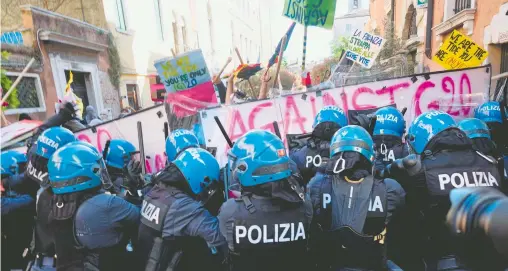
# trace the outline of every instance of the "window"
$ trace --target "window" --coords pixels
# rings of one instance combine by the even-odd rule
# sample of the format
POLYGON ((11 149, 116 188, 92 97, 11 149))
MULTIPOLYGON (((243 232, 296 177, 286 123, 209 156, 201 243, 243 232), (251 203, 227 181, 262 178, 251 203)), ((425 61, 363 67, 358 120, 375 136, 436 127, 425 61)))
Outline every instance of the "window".
POLYGON ((346 31, 347 33, 351 33, 352 29, 352 25, 350 24, 346 24, 346 31))
POLYGON ((353 0, 353 9, 357 9, 359 7, 358 4, 358 0, 353 0))
POLYGON ((125 20, 124 9, 123 0, 116 0, 117 16, 117 26, 119 30, 126 31, 126 25, 125 20))
POLYGON ((466 9, 470 9, 471 7, 471 0, 455 0, 455 6, 454 11, 455 13, 459 13, 461 11, 466 9))
POLYGON ((135 84, 128 84, 126 85, 127 91, 127 95, 129 106, 137 110, 139 109, 139 106, 137 96, 137 85, 135 84))
POLYGON ((160 33, 159 32, 160 38, 163 42, 164 40, 164 30, 162 16, 160 2, 160 0, 154 0, 155 10, 155 12, 156 26, 160 33))
POLYGON ((502 45, 501 52, 501 64, 500 73, 503 73, 508 72, 508 43, 507 45, 506 43, 502 45))
MULTIPOLYGON (((28 73, 21 79, 16 88, 18 97, 20 104, 17 109, 7 109, 5 112, 6 115, 24 113, 29 113, 42 112, 46 111, 46 109, 44 97, 39 76, 35 74, 28 73)), ((12 72, 6 72, 7 77, 13 82, 15 81, 20 73, 12 72)))
POLYGON ((416 9, 413 8, 412 10, 410 26, 408 37, 408 39, 415 36, 418 36, 417 32, 417 28, 416 21, 417 13, 416 9))

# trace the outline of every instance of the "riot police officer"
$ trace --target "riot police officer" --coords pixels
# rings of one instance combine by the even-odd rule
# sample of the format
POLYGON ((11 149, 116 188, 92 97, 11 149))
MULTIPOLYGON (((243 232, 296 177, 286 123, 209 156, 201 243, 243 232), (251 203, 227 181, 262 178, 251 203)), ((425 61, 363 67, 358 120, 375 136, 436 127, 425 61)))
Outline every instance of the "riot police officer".
POLYGON ((380 179, 372 175, 372 164, 374 160, 373 140, 369 134, 364 128, 354 125, 349 125, 338 130, 331 140, 330 153, 331 157, 324 174, 316 175, 307 186, 307 192, 311 199, 314 210, 313 227, 314 238, 311 250, 315 251, 313 260, 317 261, 319 270, 327 270, 330 266, 334 270, 380 270, 387 267, 384 242, 387 224, 395 211, 405 203, 405 192, 397 182, 391 179, 380 179))
POLYGON ((131 258, 126 257, 126 246, 129 239, 136 234, 139 220, 139 209, 122 198, 107 194, 101 189, 102 183, 109 178, 105 164, 99 152, 84 145, 73 144, 59 149, 52 155, 48 164, 51 198, 49 219, 55 242, 55 247, 57 258, 55 267, 59 270, 132 270, 131 258))
POLYGON ((496 143, 497 147, 500 152, 504 157, 504 169, 505 180, 508 180, 508 137, 505 135, 508 131, 508 122, 507 117, 508 111, 504 105, 504 115, 501 109, 501 103, 494 101, 489 101, 484 103, 475 109, 475 117, 485 122, 488 126, 490 131, 491 139, 496 143))
POLYGON ((334 133, 339 129, 347 125, 348 123, 347 118, 343 110, 335 106, 326 106, 318 112, 314 120, 312 133, 311 137, 307 140, 307 144, 302 148, 295 152, 290 154, 291 159, 295 162, 303 178, 304 183, 308 183, 313 176, 318 172, 318 169, 322 171, 326 168, 326 162, 329 156, 329 143, 334 133))
POLYGON ((172 131, 166 140, 165 147, 166 153, 168 160, 168 162, 172 161, 177 157, 179 153, 188 148, 194 147, 199 149, 200 144, 198 139, 195 134, 191 131, 183 129, 179 129, 172 131))
POLYGON ((406 255, 401 255, 402 262, 398 262, 404 269, 415 270, 422 270, 426 266, 427 270, 459 270, 464 267, 456 255, 457 249, 454 245, 452 237, 444 222, 446 213, 450 207, 449 196, 450 191, 455 188, 466 187, 484 186, 499 187, 501 180, 495 159, 473 149, 472 143, 465 133, 458 128, 453 118, 446 113, 439 111, 429 111, 417 117, 412 123, 408 131, 407 140, 412 155, 395 161, 385 169, 385 175, 393 176, 403 186, 407 193, 408 211, 405 215, 405 229, 414 229, 405 236, 407 243, 413 249, 405 251, 406 255))
POLYGON ((375 164, 377 170, 381 170, 395 160, 401 158, 405 157, 409 154, 406 146, 402 141, 402 137, 404 134, 406 126, 403 114, 394 107, 389 106, 378 109, 375 114, 377 118, 375 124, 372 138, 374 142, 376 157, 375 164))
POLYGON ((220 252, 225 242, 219 231, 218 220, 205 208, 207 201, 217 193, 221 198, 225 197, 222 193, 217 191, 218 183, 219 167, 218 163, 210 153, 200 148, 188 148, 180 153, 167 167, 155 175, 156 185, 145 196, 141 210, 141 223, 139 227, 139 253, 141 266, 139 270, 206 270, 210 270, 214 264, 219 265, 222 261, 221 255, 215 260, 212 252, 220 252))
POLYGON ((228 262, 231 270, 307 270, 308 259, 306 253, 309 236, 309 227, 312 217, 312 207, 308 198, 306 199, 302 188, 290 169, 289 160, 283 142, 275 135, 266 131, 253 130, 240 137, 230 151, 229 157, 232 168, 232 173, 240 182, 242 193, 241 197, 237 199, 229 199, 222 207, 219 214, 220 230, 227 241, 229 250, 228 262))
POLYGON ((111 139, 104 151, 103 158, 104 156, 108 172, 112 180, 114 187, 114 193, 126 197, 134 198, 138 197, 138 190, 142 188, 143 182, 141 175, 142 168, 139 160, 135 158, 135 154, 139 153, 134 145, 128 141, 123 139, 111 139))
MULTIPOLYGON (((479 119, 473 118, 468 118, 459 122, 458 126, 461 130, 465 132, 468 137, 472 140, 473 146, 475 149, 487 155, 494 157, 497 161, 499 170, 501 175, 504 175, 504 165, 503 156, 498 148, 494 142, 491 138, 489 128, 485 122, 479 119)), ((500 184, 506 192, 506 186, 503 181, 503 184, 500 184)))
POLYGON ((24 172, 27 160, 26 155, 16 150, 9 150, 1 153, 1 163, 2 192, 1 199, 1 223, 2 237, 1 241, 2 251, 2 270, 21 269, 26 267, 26 260, 22 257, 24 249, 28 247, 30 243, 32 234, 33 217, 35 213, 35 201, 29 194, 18 194, 13 190, 18 183, 24 178, 24 172))

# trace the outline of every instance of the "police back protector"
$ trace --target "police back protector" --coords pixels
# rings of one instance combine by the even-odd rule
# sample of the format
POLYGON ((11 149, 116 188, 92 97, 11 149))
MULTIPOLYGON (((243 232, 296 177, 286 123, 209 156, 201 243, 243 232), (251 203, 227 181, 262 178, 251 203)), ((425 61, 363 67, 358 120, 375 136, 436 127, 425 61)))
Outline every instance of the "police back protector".
POLYGON ((386 266, 384 239, 385 231, 385 224, 387 213, 386 186, 382 180, 375 179, 371 174, 358 183, 349 183, 337 175, 325 175, 325 180, 321 183, 319 208, 315 213, 315 219, 318 229, 317 234, 319 250, 325 256, 323 260, 334 268, 361 268, 378 270, 386 266))
POLYGON ((451 234, 445 223, 446 215, 450 207, 449 194, 452 189, 464 187, 499 187, 502 180, 497 167, 495 159, 491 157, 471 149, 455 151, 444 150, 434 153, 428 150, 422 155, 422 164, 425 175, 428 195, 421 195, 426 203, 422 207, 421 213, 424 215, 424 224, 422 228, 427 231, 426 234, 428 242, 426 258, 436 260, 444 256, 454 254, 453 242, 451 234))
POLYGON ((308 237, 308 222, 306 218, 305 206, 303 202, 291 203, 276 198, 260 198, 250 195, 244 195, 240 198, 235 200, 236 206, 233 216, 234 222, 232 235, 226 238, 233 241, 233 248, 230 252, 230 262, 231 270, 307 270, 305 266, 306 260, 306 249, 308 237))

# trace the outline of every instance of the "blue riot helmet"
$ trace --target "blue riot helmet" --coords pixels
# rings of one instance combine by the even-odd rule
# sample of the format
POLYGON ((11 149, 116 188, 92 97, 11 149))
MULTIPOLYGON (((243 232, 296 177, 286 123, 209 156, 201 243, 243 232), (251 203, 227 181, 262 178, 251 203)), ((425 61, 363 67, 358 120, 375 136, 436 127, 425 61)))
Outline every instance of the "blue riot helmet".
POLYGON ((326 106, 320 110, 314 119, 312 135, 315 137, 326 140, 330 140, 333 135, 336 131, 342 127, 347 126, 348 122, 347 118, 343 110, 335 106, 326 106))
POLYGON ((351 125, 340 128, 334 135, 330 143, 330 156, 332 157, 337 154, 343 152, 348 151, 360 153, 363 156, 371 163, 374 161, 374 154, 373 141, 370 135, 367 130, 360 126, 356 125, 351 125))
POLYGON ((134 154, 137 153, 136 148, 133 144, 126 140, 122 139, 111 139, 110 142, 109 147, 106 151, 107 151, 105 158, 106 165, 115 168, 119 169, 123 169, 131 159, 134 154))
POLYGON ((74 134, 68 129, 61 127, 51 127, 42 132, 38 138, 36 144, 36 151, 35 153, 39 156, 49 159, 54 152, 58 149, 62 147, 66 144, 77 140, 74 134))
POLYGON ((388 106, 389 107, 384 107, 377 110, 375 114, 377 117, 373 133, 373 135, 390 135, 395 136, 401 138, 405 131, 405 122, 404 117, 401 112, 394 107, 388 106))
POLYGON ((219 164, 212 154, 205 150, 200 148, 187 148, 180 153, 172 162, 179 170, 185 178, 192 192, 196 195, 200 194, 214 182, 218 182, 219 178, 220 170, 219 164))
POLYGON ((253 130, 248 132, 237 140, 228 154, 230 164, 234 178, 237 178, 242 186, 246 187, 255 186, 266 183, 277 181, 288 177, 292 174, 289 165, 289 157, 287 156, 284 144, 277 136, 269 132, 262 130, 253 130))
POLYGON ((178 129, 171 132, 171 133, 166 140, 166 154, 168 158, 168 161, 172 161, 177 157, 179 153, 188 148, 193 147, 200 147, 198 138, 191 131, 183 129, 178 129))
POLYGON ((14 150, 9 150, 1 153, 0 157, 1 159, 1 174, 2 178, 11 176, 16 175, 22 172, 27 163, 27 159, 26 155, 18 151, 14 150))
POLYGON ((80 145, 88 147, 98 154, 100 154, 100 153, 96 147, 89 143, 85 141, 79 140, 72 142, 67 144, 66 146, 80 145))
POLYGON ((490 139, 490 133, 489 128, 485 122, 479 119, 475 118, 468 118, 463 120, 458 123, 458 127, 467 134, 469 138, 473 139, 474 138, 486 138, 490 139))
POLYGON ((203 129, 202 125, 199 123, 197 123, 193 125, 193 131, 194 135, 198 138, 198 141, 201 146, 205 146, 206 144, 203 129))
POLYGON ((88 147, 83 145, 73 145, 69 146, 65 146, 56 151, 51 157, 48 163, 49 182, 54 194, 64 194, 82 191, 85 190, 100 187, 103 182, 110 182, 109 177, 102 161, 102 156, 88 147))
POLYGON ((495 101, 489 101, 484 103, 477 108, 475 110, 475 118, 479 119, 487 123, 491 122, 495 122, 502 123, 502 117, 500 109, 500 103, 495 101))
POLYGON ((454 119, 448 114, 444 112, 440 111, 433 110, 428 112, 424 113, 419 116, 414 120, 409 128, 407 136, 407 141, 412 150, 417 154, 421 154, 425 149, 425 148, 432 138, 441 132, 452 127, 456 127, 456 123, 454 119))

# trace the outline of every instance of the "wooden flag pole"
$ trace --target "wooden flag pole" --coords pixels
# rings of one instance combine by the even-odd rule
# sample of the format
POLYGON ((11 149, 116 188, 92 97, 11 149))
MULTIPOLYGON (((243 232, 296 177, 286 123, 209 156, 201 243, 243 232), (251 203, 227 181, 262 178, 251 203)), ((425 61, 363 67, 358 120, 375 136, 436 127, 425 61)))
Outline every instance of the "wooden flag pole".
MULTIPOLYGON (((237 47, 235 47, 235 51, 239 60, 242 66, 244 64, 243 60, 237 47)), ((255 92, 253 86, 250 80, 251 79, 246 80, 248 81, 249 85, 250 86, 252 91, 253 91, 254 94, 255 92)))
POLYGON ((214 83, 214 84, 219 82, 220 80, 220 78, 225 69, 230 63, 232 60, 231 56, 230 58, 229 56, 226 62, 222 68, 217 75, 213 83, 214 83))
POLYGON ((304 31, 303 44, 303 48, 302 65, 302 72, 306 71, 305 70, 306 55, 307 39, 307 26, 304 26, 304 31))
POLYGON ((277 84, 277 80, 279 72, 280 72, 280 68, 282 63, 282 59, 284 50, 287 37, 286 34, 282 39, 281 45, 281 49, 279 52, 278 60, 277 65, 277 67, 273 84, 273 88, 275 88, 277 84))

